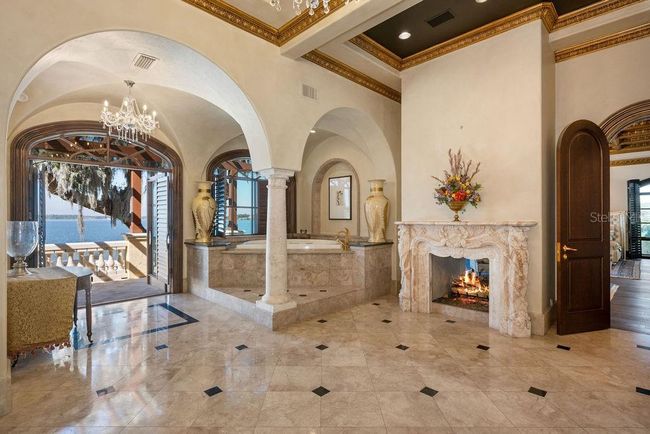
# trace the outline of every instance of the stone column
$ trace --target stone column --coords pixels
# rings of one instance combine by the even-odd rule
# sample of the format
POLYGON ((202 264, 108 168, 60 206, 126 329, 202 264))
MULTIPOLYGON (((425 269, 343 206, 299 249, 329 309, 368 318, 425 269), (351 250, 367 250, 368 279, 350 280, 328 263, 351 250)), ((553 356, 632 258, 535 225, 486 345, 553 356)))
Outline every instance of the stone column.
POLYGON ((274 312, 295 307, 296 303, 291 298, 288 293, 287 261, 286 198, 287 180, 293 175, 293 171, 281 169, 267 169, 260 172, 268 181, 267 219, 266 238, 265 279, 265 295, 256 304, 260 308, 274 312))

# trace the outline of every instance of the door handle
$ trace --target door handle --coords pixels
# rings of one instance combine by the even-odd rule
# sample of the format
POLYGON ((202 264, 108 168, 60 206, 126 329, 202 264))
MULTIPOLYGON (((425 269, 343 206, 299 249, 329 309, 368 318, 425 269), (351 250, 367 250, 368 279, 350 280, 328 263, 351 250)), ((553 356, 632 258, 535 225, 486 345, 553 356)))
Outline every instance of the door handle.
POLYGON ((568 247, 567 245, 563 245, 562 250, 565 252, 577 252, 578 250, 579 249, 568 247))

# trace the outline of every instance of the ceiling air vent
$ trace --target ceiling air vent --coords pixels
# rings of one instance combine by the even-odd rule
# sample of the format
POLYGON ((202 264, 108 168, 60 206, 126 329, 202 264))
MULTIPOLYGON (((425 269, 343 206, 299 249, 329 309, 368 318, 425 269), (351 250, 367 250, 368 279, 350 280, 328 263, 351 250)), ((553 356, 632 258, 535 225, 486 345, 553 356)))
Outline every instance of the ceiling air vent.
POLYGON ((140 53, 135 57, 133 64, 135 67, 146 70, 150 69, 154 62, 156 62, 158 59, 152 56, 146 54, 140 53))
POLYGON ((442 24, 455 18, 454 14, 449 10, 446 11, 438 15, 427 21, 427 22, 430 26, 435 28, 436 27, 441 25, 442 24))
POLYGON ((303 84, 302 87, 302 92, 303 96, 304 96, 311 99, 317 100, 317 92, 315 88, 305 84, 303 84))

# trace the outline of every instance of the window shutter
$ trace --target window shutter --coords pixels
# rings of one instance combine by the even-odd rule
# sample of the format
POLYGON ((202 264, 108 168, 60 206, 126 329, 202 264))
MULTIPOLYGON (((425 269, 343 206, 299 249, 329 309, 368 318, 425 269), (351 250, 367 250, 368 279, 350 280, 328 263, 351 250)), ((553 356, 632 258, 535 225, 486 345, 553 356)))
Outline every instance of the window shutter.
POLYGON ((267 207, 268 193, 267 188, 268 182, 265 180, 260 178, 257 184, 258 188, 257 195, 258 205, 257 224, 258 230, 258 234, 262 235, 266 235, 267 217, 267 207))
POLYGON ((213 178, 212 195, 216 203, 216 209, 213 227, 213 237, 225 237, 226 229, 226 181, 225 177, 226 171, 222 169, 216 169, 213 178))
POLYGON ((629 180, 627 184, 628 204, 628 225, 629 229, 628 233, 629 241, 628 245, 629 249, 628 256, 631 259, 639 258, 642 256, 641 239, 640 202, 640 182, 637 178, 636 180, 629 180))

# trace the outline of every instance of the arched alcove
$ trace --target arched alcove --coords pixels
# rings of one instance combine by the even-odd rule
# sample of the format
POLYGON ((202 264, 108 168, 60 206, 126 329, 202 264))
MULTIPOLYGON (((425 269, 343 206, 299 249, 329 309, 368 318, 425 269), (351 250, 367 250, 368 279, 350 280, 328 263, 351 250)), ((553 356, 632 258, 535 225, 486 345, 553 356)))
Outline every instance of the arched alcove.
POLYGON ((352 192, 353 198, 352 221, 354 226, 351 231, 353 235, 360 235, 360 216, 361 212, 360 197, 360 186, 359 177, 353 165, 345 159, 335 158, 324 163, 317 171, 312 182, 311 205, 311 223, 312 233, 317 234, 322 233, 321 218, 322 206, 322 194, 323 182, 328 171, 337 165, 342 164, 352 173, 353 179, 353 188, 352 192))

